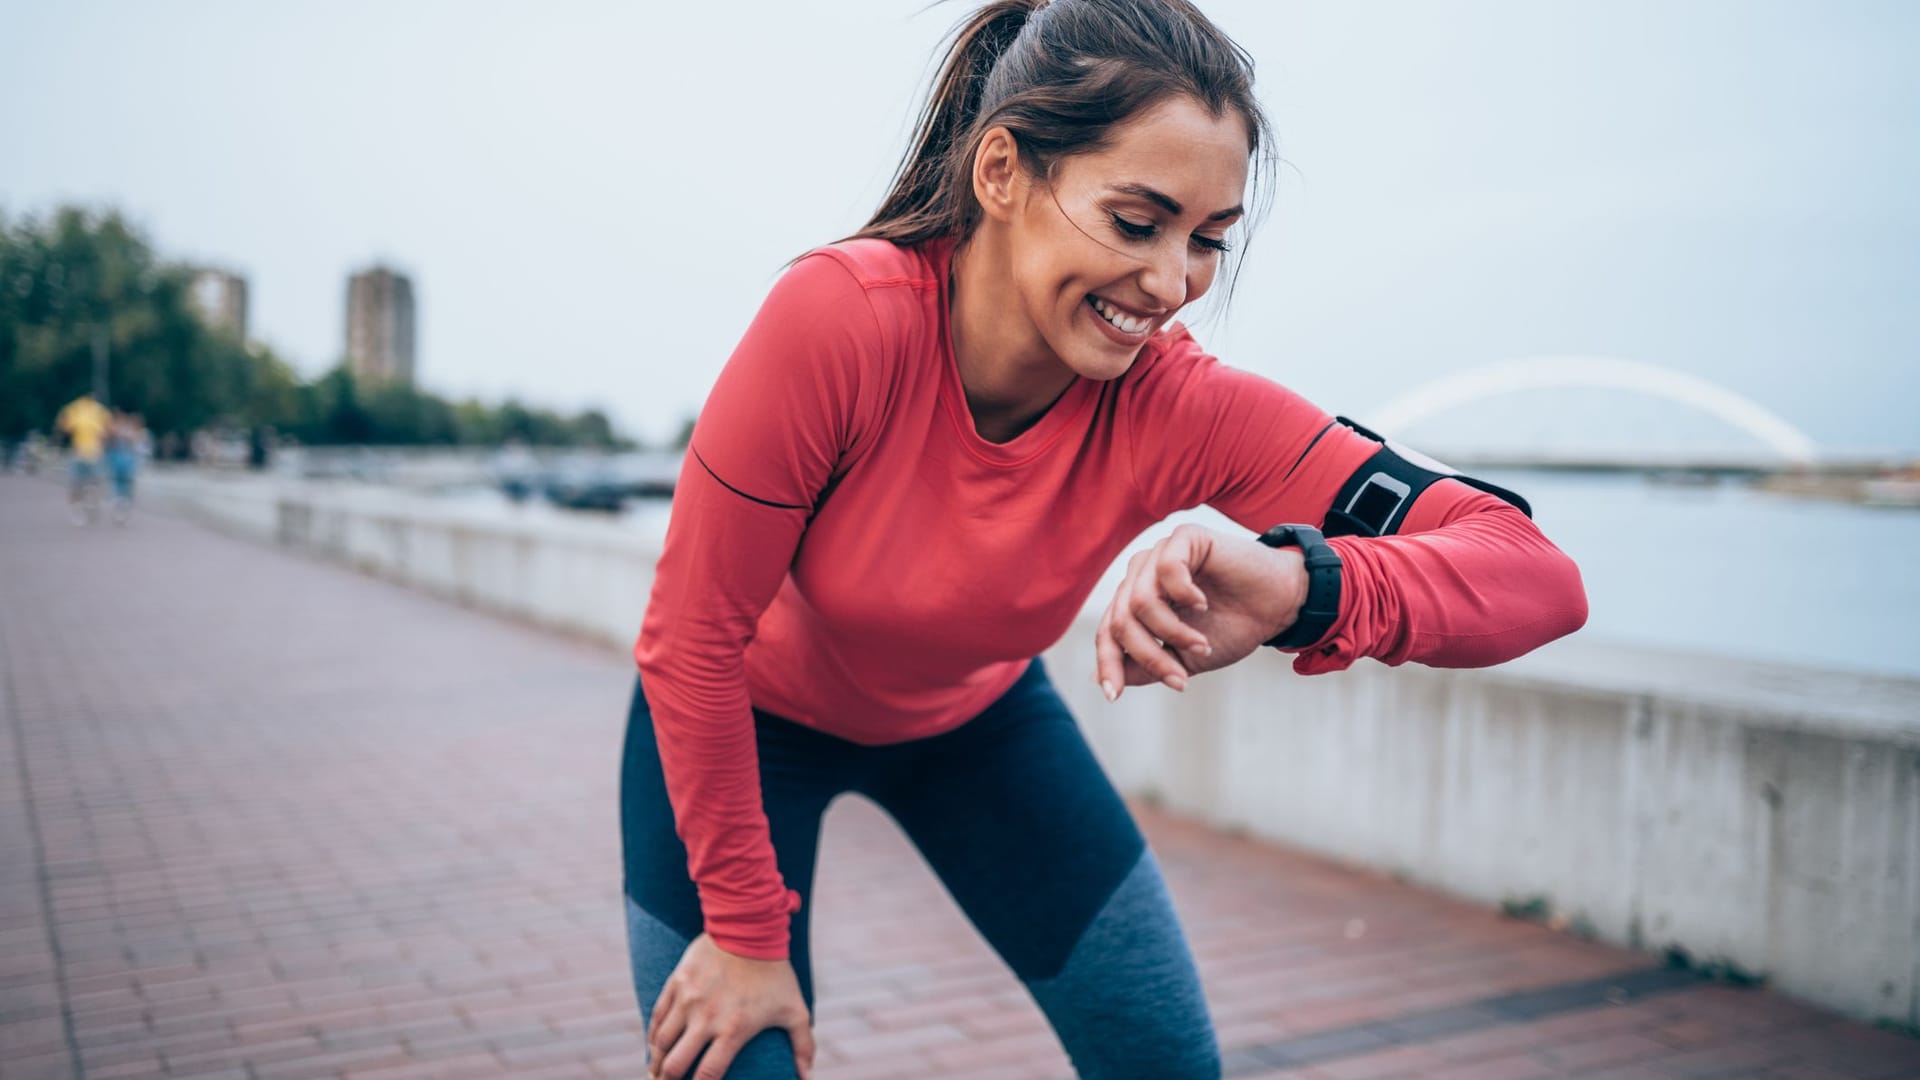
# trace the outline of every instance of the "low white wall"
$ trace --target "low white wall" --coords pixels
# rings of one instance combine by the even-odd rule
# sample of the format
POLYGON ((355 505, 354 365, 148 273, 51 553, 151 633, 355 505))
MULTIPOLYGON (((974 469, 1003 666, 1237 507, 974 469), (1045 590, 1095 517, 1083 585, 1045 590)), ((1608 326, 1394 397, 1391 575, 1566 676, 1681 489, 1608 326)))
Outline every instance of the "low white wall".
POLYGON ((225 532, 268 542, 403 583, 481 609, 522 618, 547 627, 630 647, 651 587, 659 537, 609 520, 554 511, 540 503, 482 511, 458 502, 348 482, 303 482, 238 474, 156 470, 143 478, 142 499, 225 532))
POLYGON ((1781 671, 1707 657, 1684 657, 1692 682, 1682 691, 1646 674, 1677 658, 1567 641, 1498 670, 1452 671, 1364 663, 1341 675, 1298 678, 1280 664, 1244 664, 1195 681, 1185 695, 1138 689, 1107 707, 1092 684, 1090 649, 1074 641, 1048 655, 1057 680, 1119 785, 1205 819, 1486 902, 1541 897, 1559 914, 1587 921, 1603 940, 1635 947, 1683 946, 1698 959, 1730 962, 1797 995, 1859 1017, 1913 1022, 1920 992, 1920 792, 1920 684, 1830 673, 1781 671))
MULTIPOLYGON (((1686 950, 1768 976, 1782 990, 1862 1018, 1920 1022, 1920 683, 1567 640, 1497 670, 1451 671, 1363 663, 1347 673, 1300 679, 1282 662, 1248 662, 1195 681, 1187 694, 1137 687, 1109 706, 1092 684, 1092 623, 1083 622, 1046 656, 1052 673, 1118 785, 1185 813, 1485 902, 1538 897, 1618 945, 1686 950)), ((471 514, 374 489, 158 474, 146 488, 151 498, 219 528, 351 565, 489 610, 630 647, 651 582, 658 537, 605 521, 471 514)))

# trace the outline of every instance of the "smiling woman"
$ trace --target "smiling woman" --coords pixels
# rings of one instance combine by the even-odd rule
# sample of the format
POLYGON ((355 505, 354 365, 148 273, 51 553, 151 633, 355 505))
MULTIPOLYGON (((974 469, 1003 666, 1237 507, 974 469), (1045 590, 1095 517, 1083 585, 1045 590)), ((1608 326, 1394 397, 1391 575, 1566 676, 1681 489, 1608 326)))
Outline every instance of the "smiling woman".
POLYGON ((1579 627, 1587 612, 1577 570, 1514 504, 1409 462, 1280 385, 1221 365, 1173 317, 1219 282, 1267 139, 1246 56, 1195 9, 1180 0, 1002 0, 960 27, 892 191, 863 230, 795 260, 736 347, 695 426, 636 653, 639 670, 623 764, 622 817, 633 975, 658 1077, 809 1076, 813 1057, 808 908, 821 815, 834 797, 856 791, 890 812, 1043 1011, 1082 1076, 1217 1077, 1221 1062, 1199 978, 1154 857, 1036 658, 1063 634, 1126 542, 1174 511, 1209 504, 1249 531, 1238 536, 1187 525, 1133 559, 1092 643, 1106 696, 1151 683, 1183 691, 1189 678, 1275 646, 1305 675, 1339 669, 1362 657, 1458 666, 1498 663, 1579 627), (1365 494, 1391 490, 1393 513, 1372 521, 1365 494), (1350 534, 1326 539, 1311 524, 1337 522, 1350 534))

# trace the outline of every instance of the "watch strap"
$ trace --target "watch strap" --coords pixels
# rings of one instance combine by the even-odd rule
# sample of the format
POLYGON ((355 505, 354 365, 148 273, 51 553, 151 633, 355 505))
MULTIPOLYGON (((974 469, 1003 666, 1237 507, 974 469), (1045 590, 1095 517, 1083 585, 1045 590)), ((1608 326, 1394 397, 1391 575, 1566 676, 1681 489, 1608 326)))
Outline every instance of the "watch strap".
POLYGON ((1301 548, 1309 578, 1308 590, 1296 622, 1264 644, 1277 648, 1286 649, 1303 648, 1321 639, 1337 620, 1341 598, 1342 560, 1317 528, 1302 524, 1282 524, 1273 527, 1259 537, 1260 542, 1271 547, 1294 546, 1301 548))

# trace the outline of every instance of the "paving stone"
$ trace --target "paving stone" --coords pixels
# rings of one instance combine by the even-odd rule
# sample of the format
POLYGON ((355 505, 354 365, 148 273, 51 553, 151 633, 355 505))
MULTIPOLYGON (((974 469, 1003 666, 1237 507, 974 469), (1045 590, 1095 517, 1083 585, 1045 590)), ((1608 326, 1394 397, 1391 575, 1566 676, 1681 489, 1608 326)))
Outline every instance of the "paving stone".
MULTIPOLYGON (((55 482, 0 475, 0 1045, 7 1077, 75 1077, 74 1051, 94 1078, 194 1075, 276 1080, 635 1077, 645 1072, 642 1033, 626 972, 615 784, 631 672, 628 658, 142 510, 126 529, 71 527, 55 482)), ((1576 940, 1369 874, 1222 832, 1134 803, 1194 946, 1231 1077, 1261 1077, 1658 1075, 1897 1076, 1920 1071, 1920 1045, 1756 990, 1663 985, 1644 957, 1576 940), (1604 984, 1620 979, 1654 996, 1606 1006, 1604 984)), ((890 819, 852 797, 827 814, 814 915, 820 1080, 1061 1080, 1072 1068, 1030 997, 985 945, 890 819)))

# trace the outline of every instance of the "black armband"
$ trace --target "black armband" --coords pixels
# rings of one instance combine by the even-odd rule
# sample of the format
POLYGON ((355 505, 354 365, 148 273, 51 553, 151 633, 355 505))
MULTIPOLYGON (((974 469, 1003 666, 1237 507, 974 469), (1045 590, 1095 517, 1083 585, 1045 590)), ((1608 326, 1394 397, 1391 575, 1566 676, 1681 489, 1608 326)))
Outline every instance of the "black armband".
POLYGON ((1381 446, 1343 485, 1333 500, 1322 530, 1324 536, 1379 536, 1397 533, 1418 495, 1438 480, 1451 478, 1504 500, 1531 517, 1531 508, 1525 499, 1513 491, 1461 473, 1414 450, 1396 445, 1343 415, 1335 420, 1381 446))

